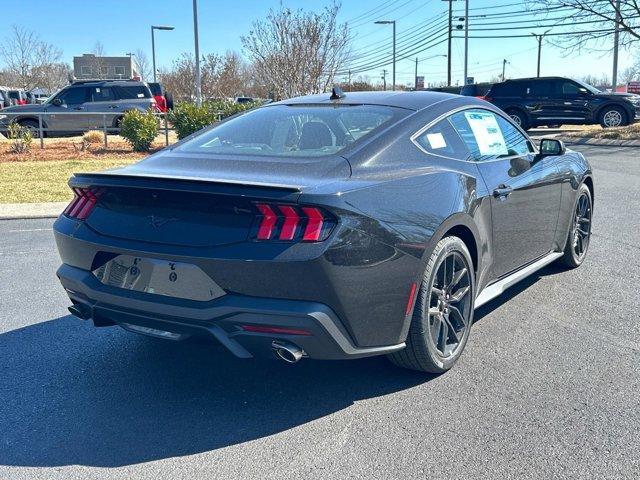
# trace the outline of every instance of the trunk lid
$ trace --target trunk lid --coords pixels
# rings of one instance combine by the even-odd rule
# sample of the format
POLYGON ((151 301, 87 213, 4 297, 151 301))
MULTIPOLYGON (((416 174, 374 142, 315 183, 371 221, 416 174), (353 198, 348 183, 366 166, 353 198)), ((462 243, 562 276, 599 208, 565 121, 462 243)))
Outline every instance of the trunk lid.
POLYGON ((90 187, 99 194, 98 202, 85 222, 91 228, 102 235, 131 240, 181 246, 210 247, 247 241, 256 223, 256 217, 260 214, 254 202, 267 199, 295 203, 303 189, 349 177, 350 169, 347 161, 340 157, 295 161, 279 159, 216 159, 198 154, 178 155, 162 154, 125 168, 92 174, 78 174, 70 181, 71 187, 90 187))

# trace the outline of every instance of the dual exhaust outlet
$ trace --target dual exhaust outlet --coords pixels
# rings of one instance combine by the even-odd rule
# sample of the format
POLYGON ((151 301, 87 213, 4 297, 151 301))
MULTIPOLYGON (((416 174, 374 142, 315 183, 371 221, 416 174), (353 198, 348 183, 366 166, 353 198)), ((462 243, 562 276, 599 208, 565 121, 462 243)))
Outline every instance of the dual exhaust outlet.
POLYGON ((278 340, 274 340, 271 345, 276 357, 288 363, 297 363, 305 354, 304 350, 298 346, 292 343, 286 341, 278 340))

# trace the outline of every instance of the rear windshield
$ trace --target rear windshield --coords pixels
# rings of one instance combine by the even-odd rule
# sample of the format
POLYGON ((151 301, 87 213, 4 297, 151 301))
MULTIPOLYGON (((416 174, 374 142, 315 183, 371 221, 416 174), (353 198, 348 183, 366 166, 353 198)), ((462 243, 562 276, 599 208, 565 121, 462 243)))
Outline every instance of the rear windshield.
POLYGON ((411 111, 394 107, 367 105, 302 105, 298 106, 276 105, 256 109, 229 120, 181 145, 176 150, 193 153, 242 154, 269 156, 289 156, 312 157, 335 154, 357 141, 411 113, 411 111))
POLYGON ((138 99, 149 98, 151 97, 151 93, 148 87, 141 85, 121 85, 113 87, 118 91, 119 98, 124 99, 138 99))
POLYGON ((160 83, 148 83, 149 88, 153 96, 159 96, 163 95, 162 90, 160 83))

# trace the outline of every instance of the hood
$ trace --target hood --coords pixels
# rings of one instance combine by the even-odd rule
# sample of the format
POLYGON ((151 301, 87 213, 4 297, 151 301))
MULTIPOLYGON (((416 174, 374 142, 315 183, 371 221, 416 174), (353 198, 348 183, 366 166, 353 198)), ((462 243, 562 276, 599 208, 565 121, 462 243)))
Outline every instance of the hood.
POLYGON ((135 164, 121 168, 98 173, 95 175, 158 178, 271 187, 284 187, 299 190, 315 187, 332 182, 349 178, 351 174, 350 163, 343 157, 336 155, 310 158, 207 154, 179 152, 169 149, 165 149, 135 164))
POLYGON ((639 97, 637 94, 621 92, 600 92, 602 93, 594 94, 594 96, 604 98, 621 98, 630 99, 634 97, 639 97))
POLYGON ((0 114, 7 112, 26 113, 30 113, 34 112, 36 113, 40 113, 45 111, 44 106, 40 104, 28 104, 26 105, 16 105, 4 108, 5 109, 0 110, 0 114))

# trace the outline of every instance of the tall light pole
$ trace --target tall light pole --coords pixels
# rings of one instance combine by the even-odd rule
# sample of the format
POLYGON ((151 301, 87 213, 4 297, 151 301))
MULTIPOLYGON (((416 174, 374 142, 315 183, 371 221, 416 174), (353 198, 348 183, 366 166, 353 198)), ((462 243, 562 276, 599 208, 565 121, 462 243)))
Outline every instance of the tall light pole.
POLYGON ((505 75, 506 65, 509 63, 507 59, 503 59, 502 76, 502 80, 504 83, 505 79, 505 75))
POLYGON ((152 25, 151 28, 152 50, 152 54, 153 76, 153 81, 156 82, 156 66, 155 51, 155 47, 154 30, 174 30, 175 27, 171 26, 160 26, 152 25))
POLYGON ((396 78, 396 20, 386 20, 384 21, 375 21, 374 24, 392 24, 393 28, 393 59, 392 80, 392 90, 395 90, 396 78))
POLYGON ((193 9, 194 31, 195 55, 195 83, 196 99, 196 103, 199 107, 202 103, 201 92, 201 78, 200 67, 199 44, 198 26, 197 9, 197 0, 193 0, 193 9))
POLYGON ((532 33, 532 34, 536 39, 538 43, 537 69, 537 75, 538 79, 540 77, 541 69, 541 53, 542 43, 543 37, 551 30, 546 30, 544 33, 540 34, 532 33))

